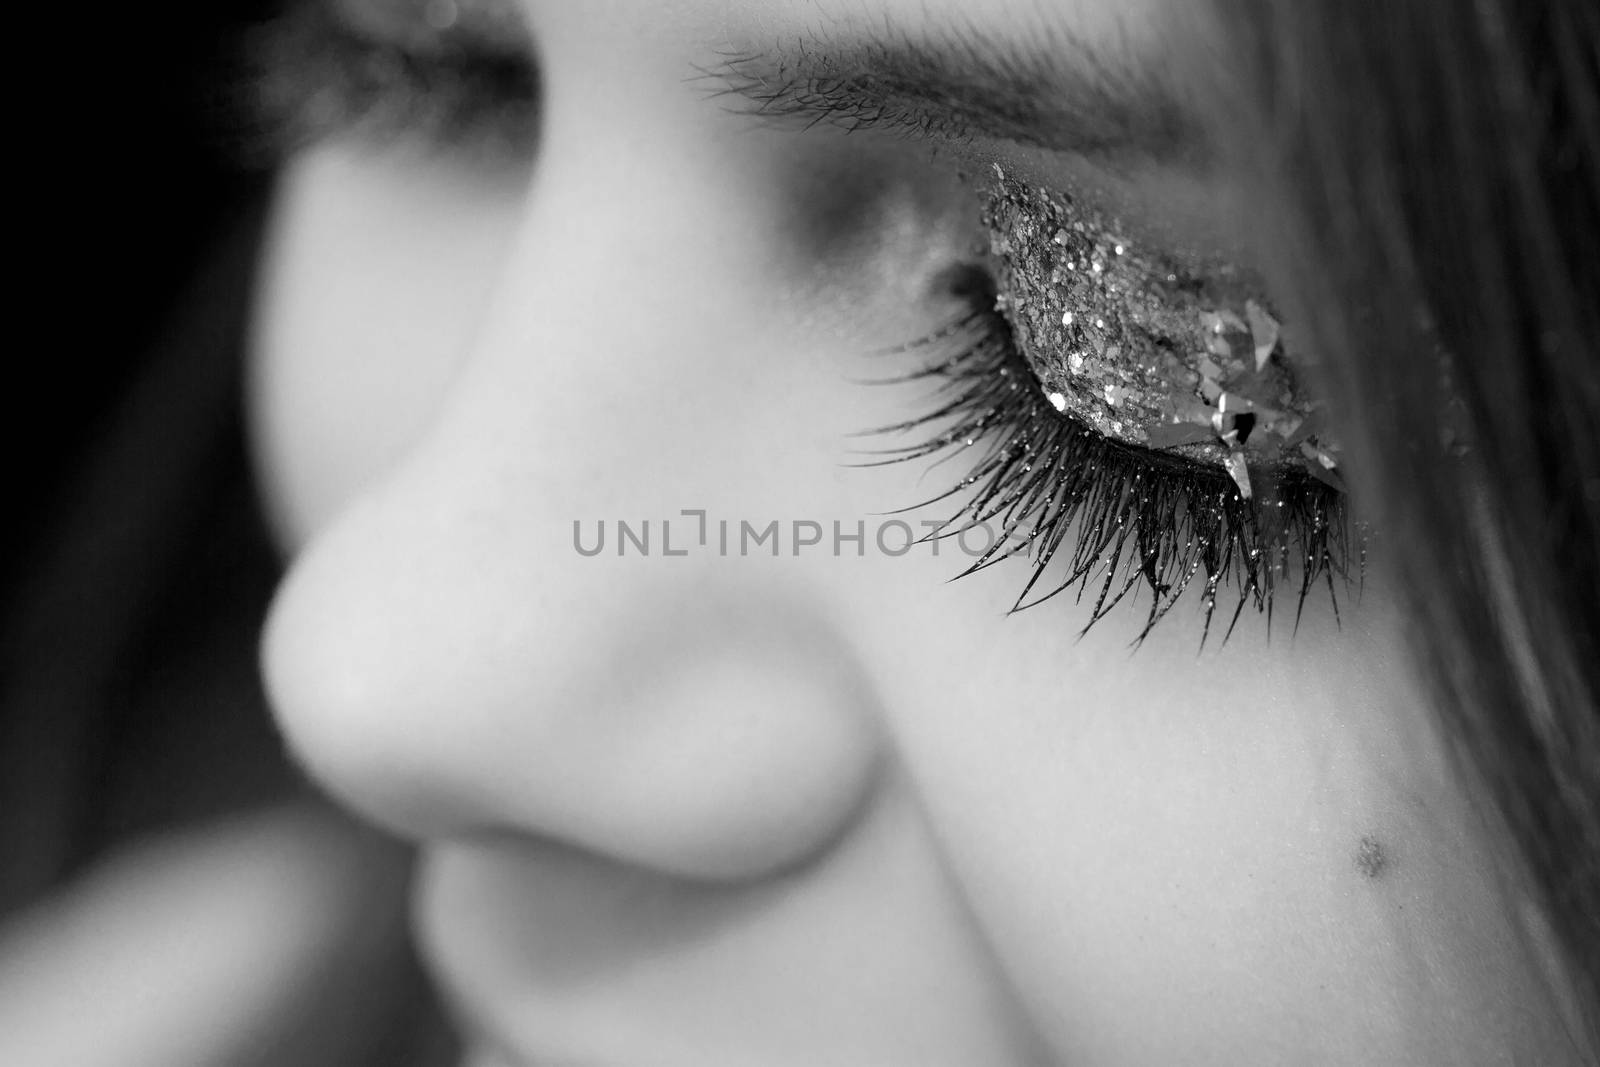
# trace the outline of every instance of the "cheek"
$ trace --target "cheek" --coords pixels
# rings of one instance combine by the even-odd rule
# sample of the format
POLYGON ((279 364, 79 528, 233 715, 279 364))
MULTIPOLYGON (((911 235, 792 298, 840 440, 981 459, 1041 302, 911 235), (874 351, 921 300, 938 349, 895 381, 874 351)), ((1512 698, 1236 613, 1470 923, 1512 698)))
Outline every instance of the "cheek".
POLYGON ((324 525, 355 493, 390 467, 423 432, 466 356, 512 241, 527 175, 513 167, 482 173, 440 160, 326 145, 301 155, 284 173, 264 263, 252 345, 247 399, 254 453, 270 519, 283 545, 292 549, 324 525))
POLYGON ((1419 1062, 1444 1062, 1519 1025, 1502 1004, 1508 974, 1480 962, 1517 958, 1483 829, 1444 760, 1400 648, 1395 616, 1372 589, 1339 627, 1311 613, 1293 636, 1242 626, 1224 647, 1198 651, 1198 626, 1180 616, 1134 652, 1128 642, 1133 619, 1123 614, 1076 640, 1070 602, 1002 619, 995 600, 1013 588, 1004 567, 927 596, 926 623, 904 609, 864 638, 889 677, 880 684, 897 743, 981 926, 1051 1042, 1087 1062, 1110 1062, 1139 1049, 1135 1062, 1213 1062, 1197 1052, 1197 1024, 1217 1062, 1259 1062, 1263 1033, 1282 1043, 1280 1062, 1297 1061, 1308 1047, 1342 1051, 1346 1062, 1363 1060, 1374 1047, 1413 1050, 1419 1062), (1472 1024, 1437 1025, 1461 1004, 1471 1004, 1472 1024), (1442 989, 1439 974, 1464 976, 1442 989))

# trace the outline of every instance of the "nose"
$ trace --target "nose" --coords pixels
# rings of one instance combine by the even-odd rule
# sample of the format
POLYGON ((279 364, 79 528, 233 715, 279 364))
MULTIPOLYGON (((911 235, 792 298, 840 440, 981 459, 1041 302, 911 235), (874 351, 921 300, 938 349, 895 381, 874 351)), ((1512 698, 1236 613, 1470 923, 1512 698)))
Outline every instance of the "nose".
MULTIPOLYGON (((779 450, 770 465, 752 461, 744 442, 815 438, 815 412, 768 323, 771 239, 758 209, 727 190, 763 186, 705 145, 671 154, 628 136, 564 151, 562 124, 552 121, 539 174, 501 288, 467 363, 405 457, 357 492, 297 558, 272 610, 263 645, 264 672, 284 738, 310 774, 347 803, 400 833, 424 837, 507 833, 555 839, 624 862, 692 878, 750 878, 803 860, 845 830, 870 796, 882 768, 875 692, 824 596, 769 558, 742 564, 713 554, 671 559, 659 553, 668 520, 675 540, 694 535, 685 507, 774 508, 788 473, 779 450), (656 525, 657 555, 574 552, 574 526, 644 518, 656 525), (659 187, 650 198, 637 195, 641 173, 659 187)), ((626 103, 633 121, 650 125, 635 94, 626 103)))
POLYGON ((306 768, 342 800, 401 833, 430 838, 506 833, 552 838, 627 863, 691 878, 734 879, 768 874, 812 855, 845 830, 870 794, 879 765, 871 689, 832 630, 792 600, 777 604, 738 590, 701 590, 696 597, 665 583, 597 616, 562 618, 563 603, 531 569, 504 581, 483 541, 446 519, 421 530, 404 492, 369 500, 298 565, 274 608, 266 642, 266 670, 281 728, 306 768))

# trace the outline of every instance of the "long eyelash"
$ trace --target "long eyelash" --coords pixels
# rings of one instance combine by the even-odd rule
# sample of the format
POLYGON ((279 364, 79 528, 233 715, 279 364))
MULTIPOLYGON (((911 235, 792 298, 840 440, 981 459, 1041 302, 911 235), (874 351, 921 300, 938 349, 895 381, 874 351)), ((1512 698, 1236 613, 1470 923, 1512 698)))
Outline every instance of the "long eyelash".
POLYGON ((933 436, 885 450, 877 465, 976 451, 978 457, 956 486, 905 511, 958 499, 957 509, 942 529, 994 523, 999 528, 989 548, 960 577, 1018 555, 1030 558, 1031 574, 1011 610, 1023 610, 1075 588, 1078 601, 1092 595, 1092 609, 1084 633, 1123 601, 1147 591, 1151 600, 1138 639, 1142 640, 1196 582, 1202 594, 1203 645, 1211 630, 1220 590, 1231 586, 1238 594, 1223 639, 1228 639, 1247 605, 1266 615, 1270 629, 1274 596, 1286 582, 1297 594, 1296 623, 1312 590, 1325 584, 1337 616, 1336 577, 1347 584, 1350 549, 1361 542, 1349 532, 1342 493, 1300 472, 1285 469, 1252 499, 1244 499, 1226 473, 1178 456, 1112 440, 1049 405, 991 300, 975 297, 972 310, 947 328, 895 351, 925 354, 925 367, 901 379, 935 382, 935 411, 870 433, 898 435, 933 429, 933 436))
POLYGON ((332 138, 352 136, 377 145, 405 141, 446 152, 473 151, 490 158, 523 158, 530 155, 538 127, 540 92, 537 68, 531 56, 469 48, 441 39, 437 48, 424 49, 370 38, 344 23, 320 3, 303 2, 246 35, 232 61, 234 93, 230 100, 235 154, 244 160, 270 165, 310 145, 332 138))

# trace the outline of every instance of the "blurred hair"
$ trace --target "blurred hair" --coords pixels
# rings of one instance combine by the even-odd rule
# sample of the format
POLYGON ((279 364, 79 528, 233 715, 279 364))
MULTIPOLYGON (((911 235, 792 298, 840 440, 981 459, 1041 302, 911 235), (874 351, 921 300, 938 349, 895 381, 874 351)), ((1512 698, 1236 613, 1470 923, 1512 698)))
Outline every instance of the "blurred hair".
POLYGON ((1600 7, 1591 0, 1407 0, 1362 5, 1340 0, 1220 0, 1230 61, 1244 65, 1246 96, 1231 99, 1238 143, 1284 209, 1272 232, 1289 235, 1276 259, 1305 345, 1323 354, 1329 395, 1340 408, 1362 507, 1378 520, 1373 551, 1401 578, 1415 649, 1463 772, 1481 785, 1517 845, 1524 878, 1555 932, 1592 1040, 1600 989, 1600 248, 1600 7))

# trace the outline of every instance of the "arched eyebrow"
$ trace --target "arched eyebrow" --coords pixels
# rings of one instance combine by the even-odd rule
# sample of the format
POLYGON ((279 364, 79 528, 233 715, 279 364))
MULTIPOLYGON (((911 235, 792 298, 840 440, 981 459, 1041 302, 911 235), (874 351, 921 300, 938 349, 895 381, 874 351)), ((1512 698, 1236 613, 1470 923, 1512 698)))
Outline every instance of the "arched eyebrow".
POLYGON ((855 36, 840 40, 814 33, 772 46, 720 53, 716 63, 698 69, 709 96, 731 101, 731 110, 772 119, 839 126, 847 129, 888 128, 920 135, 959 139, 996 139, 1047 150, 1203 169, 1210 159, 1210 138, 1192 97, 1177 84, 1170 64, 1141 56, 1122 41, 1090 42, 1058 30, 1027 38, 996 35, 972 26, 935 35, 907 35, 885 27, 871 37, 855 36))

